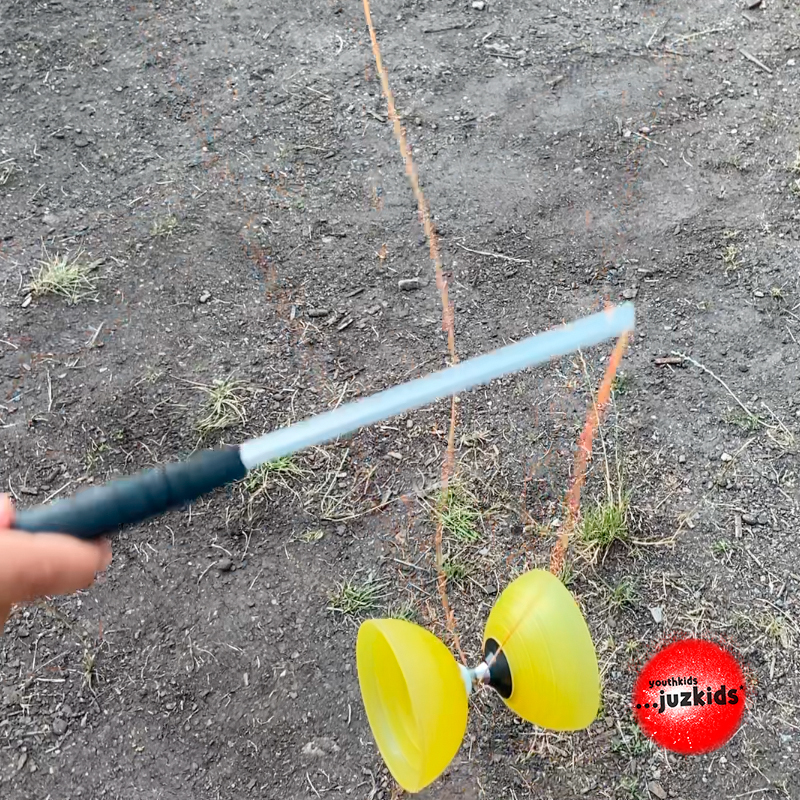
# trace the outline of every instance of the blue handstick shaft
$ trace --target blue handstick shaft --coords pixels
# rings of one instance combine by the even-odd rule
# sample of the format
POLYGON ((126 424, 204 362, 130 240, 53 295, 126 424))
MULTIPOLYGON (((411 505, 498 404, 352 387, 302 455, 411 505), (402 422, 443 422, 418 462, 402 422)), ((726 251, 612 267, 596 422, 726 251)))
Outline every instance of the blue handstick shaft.
POLYGON ((425 406, 439 399, 459 393, 492 380, 602 342, 634 328, 634 310, 632 304, 624 304, 467 361, 442 371, 384 391, 250 441, 238 447, 202 451, 186 461, 175 463, 79 492, 73 497, 18 512, 13 525, 20 530, 64 532, 87 540, 108 533, 123 525, 134 524, 196 499, 218 487, 243 478, 250 469, 267 462, 330 441, 401 413, 425 406))
POLYGON ((634 309, 632 304, 624 304, 572 323, 537 335, 461 363, 443 371, 403 384, 244 443, 240 449, 241 460, 247 469, 334 439, 401 413, 422 407, 442 398, 454 395, 497 378, 607 340, 634 328, 634 309))

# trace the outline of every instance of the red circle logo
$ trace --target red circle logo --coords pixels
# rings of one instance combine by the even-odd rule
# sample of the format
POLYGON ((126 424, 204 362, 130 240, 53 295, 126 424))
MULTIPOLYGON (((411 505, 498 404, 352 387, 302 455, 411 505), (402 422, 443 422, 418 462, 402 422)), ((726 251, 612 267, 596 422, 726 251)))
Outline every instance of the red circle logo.
POLYGON ((738 729, 744 712, 746 687, 743 671, 735 657, 722 645, 706 640, 688 638, 667 645, 647 662, 636 681, 633 693, 633 712, 643 732, 662 747, 682 755, 706 753, 718 749, 728 741, 738 729))

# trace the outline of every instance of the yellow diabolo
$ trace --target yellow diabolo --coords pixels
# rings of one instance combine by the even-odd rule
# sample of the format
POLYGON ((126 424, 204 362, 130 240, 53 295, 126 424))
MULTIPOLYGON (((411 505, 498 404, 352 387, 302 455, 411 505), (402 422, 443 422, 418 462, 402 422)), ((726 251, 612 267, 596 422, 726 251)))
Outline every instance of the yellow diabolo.
POLYGON ((598 665, 590 634, 576 601, 557 577, 540 569, 523 574, 506 588, 491 611, 484 634, 484 661, 475 670, 460 666, 444 644, 426 629, 400 619, 376 619, 365 621, 359 629, 356 648, 358 676, 367 717, 381 755, 397 783, 408 792, 418 792, 435 780, 447 767, 459 749, 466 731, 468 697, 475 685, 487 684, 497 690, 508 707, 522 718, 545 728, 564 731, 586 728, 595 718, 599 709, 600 693, 598 665))

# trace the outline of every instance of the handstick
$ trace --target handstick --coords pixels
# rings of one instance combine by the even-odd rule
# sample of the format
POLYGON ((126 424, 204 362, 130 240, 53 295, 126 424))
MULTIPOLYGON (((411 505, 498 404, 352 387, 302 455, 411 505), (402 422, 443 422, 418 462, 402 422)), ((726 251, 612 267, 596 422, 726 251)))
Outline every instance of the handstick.
POLYGON ((85 539, 92 539, 111 532, 124 525, 134 524, 191 501, 219 487, 245 477, 248 471, 262 464, 330 441, 396 415, 419 408, 498 378, 616 337, 634 328, 633 304, 625 303, 464 362, 444 370, 383 391, 233 447, 203 451, 187 460, 79 492, 71 498, 17 512, 14 527, 33 532, 47 531, 67 533, 85 539))

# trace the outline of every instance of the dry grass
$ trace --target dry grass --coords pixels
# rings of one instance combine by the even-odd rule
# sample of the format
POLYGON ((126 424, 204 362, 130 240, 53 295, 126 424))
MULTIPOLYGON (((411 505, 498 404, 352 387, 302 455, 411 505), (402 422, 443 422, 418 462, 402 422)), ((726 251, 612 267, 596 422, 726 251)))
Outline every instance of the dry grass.
POLYGON ((736 244, 728 244, 723 247, 721 255, 726 271, 733 271, 739 268, 741 265, 739 258, 741 250, 736 244))
POLYGON ((243 395, 246 387, 243 383, 230 379, 214 380, 212 385, 201 387, 207 394, 207 399, 204 414, 196 424, 196 430, 203 436, 246 422, 246 415, 243 395))
POLYGON ((177 217, 173 215, 169 215, 156 220, 151 227, 150 233, 153 238, 166 238, 171 236, 177 227, 178 223, 177 217))
POLYGON ((101 261, 86 261, 84 251, 80 250, 73 255, 69 253, 51 255, 43 247, 43 257, 39 260, 39 270, 25 289, 33 297, 52 295, 62 297, 72 304, 95 295, 97 278, 93 275, 101 261))
POLYGON ((14 174, 21 171, 18 166, 15 160, 11 158, 0 160, 0 186, 6 186, 14 174))

